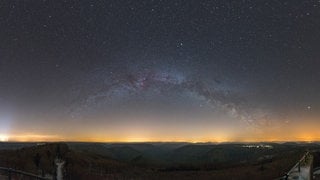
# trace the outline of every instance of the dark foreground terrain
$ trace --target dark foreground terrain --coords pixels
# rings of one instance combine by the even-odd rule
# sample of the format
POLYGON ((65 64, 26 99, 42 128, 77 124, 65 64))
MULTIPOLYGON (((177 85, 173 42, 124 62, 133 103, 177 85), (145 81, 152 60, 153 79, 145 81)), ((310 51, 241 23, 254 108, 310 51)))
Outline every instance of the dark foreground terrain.
MULTIPOLYGON (((284 143, 280 144, 276 143, 240 144, 200 144, 178 143, 126 143, 122 144, 118 143, 113 144, 107 143, 43 143, 39 144, 35 143, 0 143, 0 167, 6 167, 52 178, 59 177, 56 162, 57 160, 65 162, 61 170, 63 179, 191 179, 274 179, 283 176, 301 157, 306 151, 319 149, 320 145, 316 144, 296 143, 284 143)), ((6 174, 0 171, 0 174, 6 174)))

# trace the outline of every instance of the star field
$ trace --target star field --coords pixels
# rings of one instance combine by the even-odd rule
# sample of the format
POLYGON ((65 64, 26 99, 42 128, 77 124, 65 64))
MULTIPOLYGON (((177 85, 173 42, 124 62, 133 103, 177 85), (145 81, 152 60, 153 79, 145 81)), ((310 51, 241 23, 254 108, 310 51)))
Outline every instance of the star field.
MULTIPOLYGON (((56 1, 51 0, 31 1, 5 0, 0 3, 0 134, 39 134, 62 138, 67 135, 71 140, 92 138, 101 140, 120 139, 124 136, 129 137, 142 136, 149 140, 177 140, 176 136, 184 136, 187 141, 191 139, 214 141, 214 137, 222 136, 228 141, 241 141, 258 137, 262 140, 270 139, 269 135, 277 136, 282 128, 298 128, 302 123, 308 127, 319 123, 320 77, 320 1, 307 0, 279 1, 274 0, 214 1, 151 0, 133 1, 110 0, 56 1), (167 131, 169 136, 164 139, 158 138, 167 131), (211 134, 196 138, 202 132, 211 134), (67 126, 74 127, 66 131, 67 126), (122 130, 123 134, 116 133, 122 130)), ((302 138, 289 134, 287 139, 302 138)))

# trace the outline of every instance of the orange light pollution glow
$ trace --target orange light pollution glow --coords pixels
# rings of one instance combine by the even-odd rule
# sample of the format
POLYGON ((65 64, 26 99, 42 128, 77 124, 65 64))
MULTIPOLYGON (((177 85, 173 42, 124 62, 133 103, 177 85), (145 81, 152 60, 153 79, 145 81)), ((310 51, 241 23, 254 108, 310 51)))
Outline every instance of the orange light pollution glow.
POLYGON ((186 123, 185 124, 170 122, 172 123, 163 124, 158 121, 149 121, 141 122, 133 121, 130 123, 118 123, 93 125, 88 123, 77 123, 71 122, 63 124, 58 128, 53 125, 50 127, 44 127, 37 131, 28 132, 28 127, 17 129, 7 134, 0 134, 0 141, 38 142, 70 141, 85 142, 194 142, 211 142, 215 143, 228 142, 252 142, 297 141, 320 141, 320 131, 318 131, 319 123, 313 118, 308 120, 273 124, 266 127, 254 127, 246 125, 240 122, 233 122, 233 125, 222 123, 218 124, 207 122, 199 122, 198 124, 186 123), (65 129, 61 127, 73 127, 65 129))
POLYGON ((244 142, 281 141, 320 141, 320 8, 320 1, 221 1, 165 1, 135 0, 127 1, 70 1, 66 2, 46 1, 8 1, 1 1, 0 36, 0 141, 75 141, 98 142, 244 142))

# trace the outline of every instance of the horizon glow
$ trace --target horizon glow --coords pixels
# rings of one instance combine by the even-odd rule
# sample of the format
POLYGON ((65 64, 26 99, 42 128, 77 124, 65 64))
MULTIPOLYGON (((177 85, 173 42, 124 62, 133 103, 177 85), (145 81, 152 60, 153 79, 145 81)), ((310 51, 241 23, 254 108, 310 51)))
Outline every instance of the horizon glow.
POLYGON ((280 1, 192 1, 184 2, 176 0, 168 1, 97 1, 91 2, 7 1, 2 2, 3 9, 0 20, 0 32, 0 141, 78 141, 101 142, 152 142, 157 141, 220 142, 297 141, 318 141, 320 137, 320 81, 320 2, 310 0, 294 2, 288 0, 280 1))

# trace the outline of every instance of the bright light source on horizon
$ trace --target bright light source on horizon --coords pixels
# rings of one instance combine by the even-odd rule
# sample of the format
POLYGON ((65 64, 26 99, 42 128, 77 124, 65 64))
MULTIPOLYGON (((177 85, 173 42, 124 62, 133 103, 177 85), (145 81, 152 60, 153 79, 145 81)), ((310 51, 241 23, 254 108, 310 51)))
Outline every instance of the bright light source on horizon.
POLYGON ((8 136, 4 134, 0 134, 0 142, 5 142, 9 140, 9 137, 8 136))

